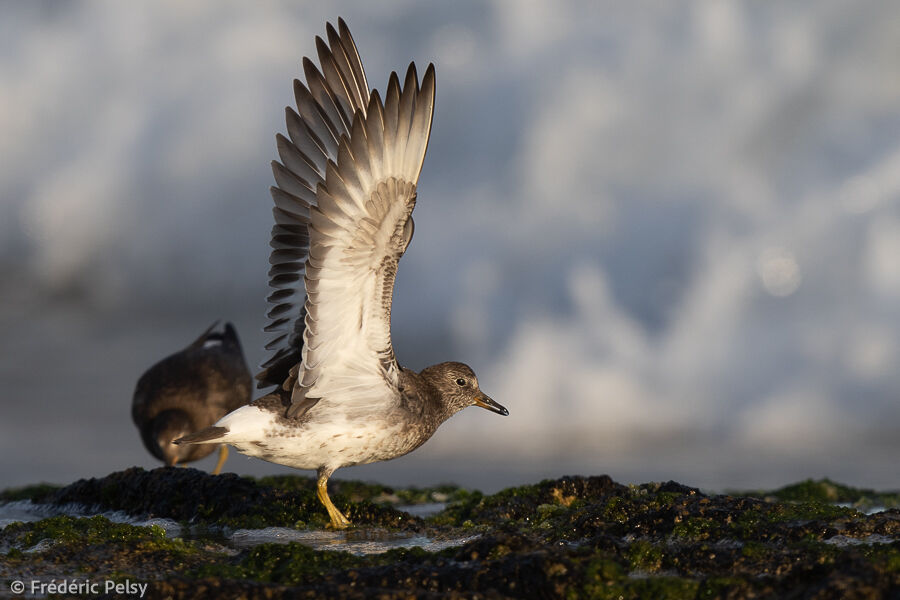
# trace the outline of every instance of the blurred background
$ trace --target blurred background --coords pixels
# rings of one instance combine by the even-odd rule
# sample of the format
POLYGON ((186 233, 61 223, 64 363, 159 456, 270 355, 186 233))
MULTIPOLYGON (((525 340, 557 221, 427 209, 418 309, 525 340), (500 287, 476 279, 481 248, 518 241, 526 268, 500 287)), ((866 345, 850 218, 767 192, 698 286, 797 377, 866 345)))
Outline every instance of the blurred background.
MULTIPOLYGON (((216 318, 237 326, 251 369, 261 362, 271 216, 269 165, 303 55, 315 56, 314 36, 342 15, 356 38, 371 86, 384 90, 390 71, 436 63, 437 97, 432 138, 419 187, 415 238, 401 264, 394 303, 394 346, 401 364, 414 369, 452 358, 474 365, 483 389, 511 410, 508 419, 471 408, 447 422, 424 448, 396 461, 341 470, 337 476, 416 486, 451 481, 488 490, 550 476, 607 473, 623 483, 674 479, 711 490, 772 486, 821 475, 864 487, 900 488, 900 4, 877 1, 756 2, 413 2, 1 2, 0 35, 0 487, 100 476, 134 465, 155 467, 129 418, 134 381, 152 363, 189 343, 216 318)), ((257 475, 290 470, 233 453, 225 470, 257 475)))

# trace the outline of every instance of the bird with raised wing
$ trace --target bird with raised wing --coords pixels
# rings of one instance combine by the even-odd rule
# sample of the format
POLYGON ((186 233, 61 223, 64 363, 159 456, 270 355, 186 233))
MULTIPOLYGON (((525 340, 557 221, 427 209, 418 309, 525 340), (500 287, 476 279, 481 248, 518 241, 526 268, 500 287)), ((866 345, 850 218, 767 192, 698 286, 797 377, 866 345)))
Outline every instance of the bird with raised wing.
POLYGON ((416 187, 430 135, 435 95, 434 65, 428 66, 420 84, 414 62, 409 66, 402 84, 396 72, 391 74, 383 100, 377 91, 370 91, 355 43, 344 21, 339 19, 337 29, 327 24, 327 41, 316 37, 319 67, 306 57, 303 61, 306 84, 294 80, 296 109, 286 108, 287 136, 276 136, 280 162, 272 162, 276 186, 272 188, 275 223, 271 236, 269 330, 278 334, 266 347, 274 352, 257 376, 260 387, 277 389, 220 419, 214 426, 183 438, 178 443, 228 443, 244 454, 292 467, 317 470, 318 497, 327 509, 333 528, 346 528, 350 523, 328 497, 327 480, 337 468, 392 459, 407 454, 428 440, 444 421, 467 406, 478 406, 505 416, 509 412, 481 391, 473 369, 459 362, 443 362, 417 372, 401 367, 394 355, 390 331, 392 296, 398 262, 412 240, 416 187))
MULTIPOLYGON (((247 367, 239 339, 232 323, 226 323, 222 331, 215 330, 218 323, 214 323, 188 346, 154 364, 138 379, 132 399, 132 417, 139 430, 144 445, 153 456, 170 466, 196 461, 212 453, 216 446, 178 446, 173 443, 176 439, 209 427, 228 413, 248 404, 252 397, 252 377, 247 367)), ((227 446, 219 445, 219 459, 213 473, 218 475, 227 458, 227 446)))

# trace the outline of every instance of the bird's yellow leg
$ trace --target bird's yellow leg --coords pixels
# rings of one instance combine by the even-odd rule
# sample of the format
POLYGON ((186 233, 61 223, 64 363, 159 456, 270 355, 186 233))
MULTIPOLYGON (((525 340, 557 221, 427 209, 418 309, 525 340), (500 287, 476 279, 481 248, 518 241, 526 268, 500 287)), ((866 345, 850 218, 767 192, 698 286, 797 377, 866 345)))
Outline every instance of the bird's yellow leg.
POLYGON ((337 509, 330 499, 327 490, 327 481, 332 471, 320 469, 317 474, 317 493, 318 497, 325 507, 329 514, 331 521, 331 527, 335 529, 345 529, 352 523, 337 509))
POLYGON ((219 455, 218 460, 216 466, 212 472, 213 475, 218 475, 225 463, 228 457, 228 450, 226 444, 221 444, 219 448, 219 455))

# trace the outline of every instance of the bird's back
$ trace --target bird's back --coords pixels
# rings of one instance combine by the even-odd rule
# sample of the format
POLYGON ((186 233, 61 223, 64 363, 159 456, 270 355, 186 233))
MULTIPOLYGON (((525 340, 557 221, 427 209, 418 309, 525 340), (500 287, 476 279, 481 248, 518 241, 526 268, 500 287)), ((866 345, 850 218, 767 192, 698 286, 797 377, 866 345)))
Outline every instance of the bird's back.
POLYGON ((134 394, 132 412, 136 424, 150 420, 166 410, 183 410, 195 416, 196 427, 206 427, 225 414, 249 402, 252 384, 240 344, 233 327, 228 323, 223 333, 206 333, 186 348, 161 360, 148 369, 139 379, 134 394))

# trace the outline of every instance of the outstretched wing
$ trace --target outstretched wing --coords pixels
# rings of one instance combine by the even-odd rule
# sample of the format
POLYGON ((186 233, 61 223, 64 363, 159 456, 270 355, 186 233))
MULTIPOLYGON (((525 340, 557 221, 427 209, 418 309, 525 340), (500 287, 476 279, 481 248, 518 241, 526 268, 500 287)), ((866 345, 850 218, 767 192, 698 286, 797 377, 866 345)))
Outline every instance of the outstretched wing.
POLYGON ((287 385, 287 391, 294 385, 290 370, 300 362, 304 325, 304 296, 301 284, 309 251, 309 230, 310 208, 316 205, 316 188, 325 181, 328 161, 338 161, 338 148, 342 137, 349 136, 356 113, 361 111, 365 116, 370 98, 369 89, 356 46, 344 21, 339 18, 337 32, 329 22, 326 27, 328 43, 317 37, 316 42, 321 71, 307 58, 302 59, 307 84, 293 80, 297 109, 286 107, 288 139, 280 134, 276 138, 281 162, 273 161, 272 166, 277 186, 271 188, 275 224, 272 230, 270 264, 269 322, 264 331, 277 333, 265 348, 274 351, 256 376, 259 388, 287 385))
POLYGON ((337 163, 327 163, 325 182, 317 187, 315 206, 309 206, 309 251, 305 266, 306 310, 301 366, 292 394, 292 404, 287 416, 299 415, 313 403, 340 404, 345 411, 354 406, 363 407, 395 396, 399 370, 391 345, 390 322, 393 286, 399 259, 405 251, 414 232, 411 216, 416 200, 416 186, 429 139, 434 103, 435 84, 433 64, 428 66, 420 88, 414 63, 410 65, 402 89, 396 72, 391 75, 384 102, 374 91, 365 111, 356 111, 350 135, 340 140, 337 163))

